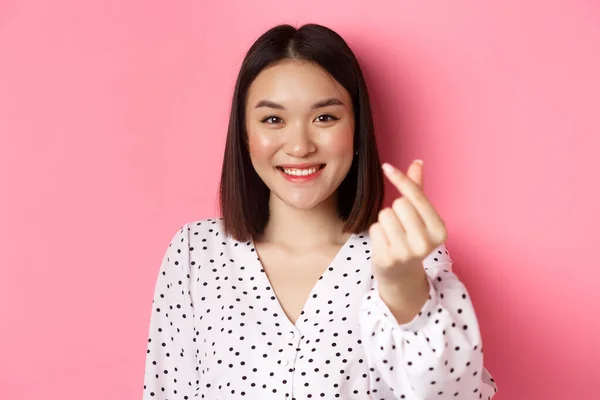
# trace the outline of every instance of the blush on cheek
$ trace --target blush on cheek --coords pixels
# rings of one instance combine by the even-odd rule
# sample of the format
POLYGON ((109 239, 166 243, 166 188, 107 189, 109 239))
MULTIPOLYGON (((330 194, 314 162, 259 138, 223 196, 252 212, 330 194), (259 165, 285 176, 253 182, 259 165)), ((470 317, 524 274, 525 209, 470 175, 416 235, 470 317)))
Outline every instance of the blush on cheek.
POLYGON ((327 136, 321 143, 321 146, 330 154, 338 156, 343 156, 346 154, 352 154, 353 150, 353 138, 354 134, 352 129, 349 129, 349 127, 345 127, 344 129, 338 130, 327 136))
POLYGON ((271 156, 276 151, 277 145, 274 140, 267 135, 263 134, 259 131, 248 131, 248 143, 249 149, 252 154, 254 158, 259 159, 271 156))

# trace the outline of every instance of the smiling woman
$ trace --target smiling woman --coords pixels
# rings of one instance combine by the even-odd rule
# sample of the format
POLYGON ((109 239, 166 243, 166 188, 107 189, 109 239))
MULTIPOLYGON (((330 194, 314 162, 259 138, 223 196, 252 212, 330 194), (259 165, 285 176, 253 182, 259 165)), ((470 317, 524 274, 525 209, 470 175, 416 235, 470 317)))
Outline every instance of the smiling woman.
MULTIPOLYGON (((346 176, 353 162, 354 148, 354 119, 350 95, 340 84, 331 79, 326 71, 311 63, 293 60, 279 63, 264 69, 251 84, 247 96, 245 124, 249 151, 254 171, 269 189, 271 203, 283 202, 292 207, 304 210, 320 207, 330 207, 329 203, 337 203, 335 192, 346 176)), ((278 206, 272 203, 271 208, 278 206)))
MULTIPOLYGON (((242 241, 263 233, 269 218, 270 201, 292 202, 297 207, 305 209, 320 205, 327 208, 334 205, 338 215, 344 220, 344 231, 361 232, 376 221, 383 202, 383 180, 374 132, 368 90, 359 65, 352 51, 340 36, 328 28, 310 24, 298 29, 285 25, 275 27, 258 39, 249 50, 240 69, 234 92, 222 171, 220 195, 224 229, 231 236, 242 241), (294 169, 325 165, 324 169, 314 179, 288 180, 275 169, 279 166, 294 169), (312 184, 312 190, 306 190, 306 185, 289 185, 290 182, 312 184)), ((293 173, 304 175, 306 171, 293 173)))
POLYGON ((221 217, 186 223, 173 237, 162 261, 155 289, 146 364, 144 399, 309 399, 491 399, 497 387, 483 364, 483 346, 476 315, 466 288, 452 271, 452 260, 444 243, 447 234, 442 220, 423 193, 423 162, 413 163, 406 174, 384 163, 386 175, 404 196, 382 211, 383 175, 375 140, 368 93, 358 62, 343 38, 328 28, 312 24, 297 29, 286 24, 270 29, 255 42, 244 59, 234 91, 221 178, 221 217))

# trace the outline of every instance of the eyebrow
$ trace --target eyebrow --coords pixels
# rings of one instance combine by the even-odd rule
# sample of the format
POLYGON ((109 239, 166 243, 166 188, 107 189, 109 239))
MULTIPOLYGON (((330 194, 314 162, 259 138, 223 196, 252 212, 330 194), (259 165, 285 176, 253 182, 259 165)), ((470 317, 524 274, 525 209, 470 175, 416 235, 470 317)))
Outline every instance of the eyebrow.
MULTIPOLYGON (((310 108, 314 109, 322 108, 335 105, 339 105, 343 106, 344 105, 342 101, 336 98, 327 98, 329 99, 322 100, 315 103, 310 108)), ((284 106, 269 100, 261 100, 256 104, 255 108, 265 107, 270 108, 285 110, 284 106)))

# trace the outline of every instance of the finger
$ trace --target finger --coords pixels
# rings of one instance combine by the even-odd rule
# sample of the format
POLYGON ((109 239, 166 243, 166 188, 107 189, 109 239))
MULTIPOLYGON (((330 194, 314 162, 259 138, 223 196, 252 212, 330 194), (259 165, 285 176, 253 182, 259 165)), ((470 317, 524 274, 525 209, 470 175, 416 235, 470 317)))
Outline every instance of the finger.
POLYGON ((405 230, 407 241, 413 254, 420 254, 427 253, 431 245, 429 235, 426 227, 418 212, 407 198, 403 197, 397 199, 393 202, 392 207, 405 230))
POLYGON ((440 225, 442 224, 439 216, 419 186, 398 169, 385 162, 382 167, 387 177, 402 194, 410 200, 421 217, 425 224, 428 230, 432 230, 439 229, 440 225))
POLYGON ((384 232, 380 224, 376 221, 369 229, 369 233, 371 238, 372 244, 373 256, 376 261, 381 262, 382 260, 386 260, 389 256, 389 241, 384 232))
POLYGON ((396 199, 392 204, 392 208, 396 216, 405 230, 407 236, 419 231, 426 230, 426 227, 420 215, 410 200, 405 197, 401 197, 396 199))
POLYGON ((407 236, 406 231, 396 214, 391 208, 386 208, 380 212, 378 220, 385 234, 389 240, 390 246, 390 251, 394 254, 402 257, 406 255, 404 249, 406 249, 408 244, 406 236, 407 236))
POLYGON ((423 190, 424 186, 424 169, 422 160, 414 160, 409 167, 406 175, 414 182, 423 190))

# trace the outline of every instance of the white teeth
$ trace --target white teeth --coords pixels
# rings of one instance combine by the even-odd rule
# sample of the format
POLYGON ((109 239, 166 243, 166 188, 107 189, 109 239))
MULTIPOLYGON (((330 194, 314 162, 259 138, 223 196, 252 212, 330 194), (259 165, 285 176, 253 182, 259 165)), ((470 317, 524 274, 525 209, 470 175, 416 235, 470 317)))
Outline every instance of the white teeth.
POLYGON ((290 169, 284 168, 283 170, 286 174, 296 176, 303 176, 310 175, 318 171, 319 168, 299 169, 290 169))

